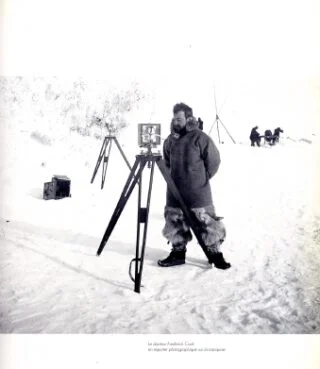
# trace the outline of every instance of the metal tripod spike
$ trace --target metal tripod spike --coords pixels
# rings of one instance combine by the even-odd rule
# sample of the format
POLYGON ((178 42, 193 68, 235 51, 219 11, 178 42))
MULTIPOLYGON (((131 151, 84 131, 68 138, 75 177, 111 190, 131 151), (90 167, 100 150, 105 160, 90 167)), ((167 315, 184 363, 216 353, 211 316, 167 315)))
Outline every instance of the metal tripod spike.
POLYGON ((91 180, 92 184, 94 180, 101 163, 102 161, 103 163, 102 172, 101 189, 103 189, 108 165, 111 151, 112 143, 114 141, 121 154, 129 169, 130 170, 132 169, 129 162, 126 157, 116 137, 117 136, 109 135, 104 138, 104 139, 98 158, 91 180))
POLYGON ((201 237, 195 217, 189 210, 185 204, 160 154, 152 153, 149 147, 148 153, 137 155, 136 159, 122 192, 119 200, 114 211, 97 251, 98 256, 101 254, 108 241, 110 236, 122 213, 126 204, 129 199, 136 184, 139 186, 138 199, 137 226, 136 249, 135 258, 130 261, 129 272, 130 277, 134 283, 134 292, 140 293, 145 250, 146 246, 148 224, 150 207, 155 164, 157 165, 161 173, 167 184, 169 189, 178 201, 180 206, 191 229, 195 235, 198 242, 202 248, 206 256, 209 258, 205 245, 201 237), (146 166, 151 169, 149 180, 148 194, 146 207, 141 207, 142 179, 142 174, 146 166), (135 263, 135 277, 132 276, 131 269, 133 263, 135 263), (141 226, 144 226, 142 238, 141 244, 141 226))

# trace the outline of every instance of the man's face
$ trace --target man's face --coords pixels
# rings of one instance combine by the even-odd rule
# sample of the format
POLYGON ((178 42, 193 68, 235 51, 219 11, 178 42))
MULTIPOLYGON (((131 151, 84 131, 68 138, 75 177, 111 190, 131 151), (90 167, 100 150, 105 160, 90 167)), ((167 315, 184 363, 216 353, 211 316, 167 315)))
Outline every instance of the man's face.
POLYGON ((180 111, 175 114, 174 113, 173 128, 176 133, 179 133, 186 125, 186 119, 184 111, 180 111))

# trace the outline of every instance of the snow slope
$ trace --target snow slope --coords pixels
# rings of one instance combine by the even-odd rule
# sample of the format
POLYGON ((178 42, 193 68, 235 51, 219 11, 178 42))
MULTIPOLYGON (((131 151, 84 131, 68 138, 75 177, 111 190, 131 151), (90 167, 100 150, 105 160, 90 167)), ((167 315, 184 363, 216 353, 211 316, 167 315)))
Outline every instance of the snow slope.
MULTIPOLYGON (((72 134, 67 139, 41 143, 38 137, 20 126, 3 126, 1 135, 2 157, 0 164, 1 189, 0 223, 1 251, 0 271, 1 333, 113 333, 140 334, 289 333, 320 333, 320 219, 316 181, 316 144, 303 141, 294 142, 284 138, 279 146, 252 148, 247 144, 237 145, 227 143, 219 146, 222 159, 221 167, 211 183, 218 215, 223 216, 227 230, 227 239, 223 246, 226 259, 231 262, 232 268, 224 272, 208 266, 201 248, 193 241, 189 244, 186 265, 163 269, 157 266, 157 260, 165 256, 170 250, 161 234, 165 196, 165 182, 157 170, 155 174, 141 294, 133 293, 133 284, 128 275, 128 266, 135 253, 137 190, 133 193, 101 256, 97 257, 96 252, 129 172, 116 147, 112 148, 105 188, 100 190, 101 167, 92 185, 90 181, 102 142, 72 134), (64 174, 70 178, 72 197, 59 200, 42 200, 43 183, 49 181, 54 174, 64 174)), ((124 131, 118 138, 131 164, 139 151, 124 131)), ((149 169, 144 172, 145 181, 149 169)))

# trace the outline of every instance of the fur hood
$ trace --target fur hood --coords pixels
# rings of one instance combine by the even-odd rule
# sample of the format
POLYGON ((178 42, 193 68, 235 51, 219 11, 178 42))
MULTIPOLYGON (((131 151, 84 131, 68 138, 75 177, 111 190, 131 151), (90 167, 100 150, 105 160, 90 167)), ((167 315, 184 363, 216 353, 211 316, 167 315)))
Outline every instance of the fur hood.
MULTIPOLYGON (((199 124, 196 118, 194 117, 189 117, 188 119, 187 117, 186 130, 187 132, 194 131, 192 130, 199 129, 199 124)), ((172 119, 171 122, 170 129, 171 133, 174 137, 179 138, 180 136, 180 135, 174 132, 173 129, 173 123, 174 119, 172 119)))

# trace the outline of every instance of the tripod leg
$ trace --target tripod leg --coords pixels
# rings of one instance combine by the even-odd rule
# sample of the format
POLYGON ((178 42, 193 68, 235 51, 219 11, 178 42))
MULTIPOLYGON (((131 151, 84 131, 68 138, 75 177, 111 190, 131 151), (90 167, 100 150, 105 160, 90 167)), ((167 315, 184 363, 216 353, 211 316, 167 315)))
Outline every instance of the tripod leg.
POLYGON ((105 137, 101 148, 97 162, 95 167, 91 181, 92 184, 94 180, 97 172, 102 160, 103 156, 104 156, 107 145, 107 137, 105 137))
MULTIPOLYGON (((112 143, 112 141, 109 137, 106 146, 106 149, 109 143, 108 154, 106 155, 104 154, 103 166, 102 171, 102 176, 101 189, 103 189, 105 180, 106 174, 107 169, 110 155, 112 143)), ((105 151, 106 153, 106 150, 105 151)))
POLYGON ((136 245, 135 272, 135 276, 134 280, 135 286, 134 291, 140 294, 140 291, 142 276, 144 257, 146 245, 147 232, 148 226, 148 222, 150 206, 154 173, 155 160, 152 160, 151 170, 149 180, 149 185, 146 208, 141 207, 141 180, 139 186, 138 207, 137 236, 136 245), (144 223, 143 235, 140 255, 139 257, 140 235, 140 226, 144 223))
POLYGON ((131 274, 131 264, 130 266, 129 273, 132 280, 135 284, 135 291, 136 289, 136 284, 138 280, 138 276, 139 272, 138 266, 140 261, 139 255, 140 237, 140 219, 142 218, 143 214, 141 207, 141 203, 142 183, 142 175, 138 184, 138 205, 137 222, 137 226, 136 245, 136 249, 135 258, 130 263, 135 262, 135 277, 133 278, 131 274))
POLYGON ((160 171, 164 178, 167 183, 169 189, 175 198, 179 201, 180 207, 182 210, 188 223, 196 237, 198 242, 203 250, 208 259, 210 255, 208 254, 206 246, 203 241, 198 227, 196 218, 190 211, 185 204, 185 203, 168 170, 164 162, 161 158, 157 162, 158 168, 159 166, 160 171))
POLYGON ((217 131, 218 135, 219 143, 221 143, 220 136, 219 127, 218 120, 217 122, 217 131))
POLYGON ((220 124, 221 123, 229 136, 234 143, 236 144, 235 140, 233 138, 230 133, 229 133, 227 129, 223 123, 220 119, 219 117, 220 124))
POLYGON ((116 137, 115 136, 114 140, 119 150, 122 155, 122 156, 124 159, 129 169, 131 170, 131 168, 130 164, 125 155, 116 137))
POLYGON ((96 255, 100 255, 108 240, 122 212, 134 188, 141 176, 143 170, 146 164, 146 160, 139 159, 137 158, 127 180, 119 200, 109 223, 101 242, 96 255), (138 170, 138 168, 140 162, 140 166, 138 170))
POLYGON ((212 125, 208 133, 208 135, 210 135, 215 123, 217 122, 215 121, 212 125))

